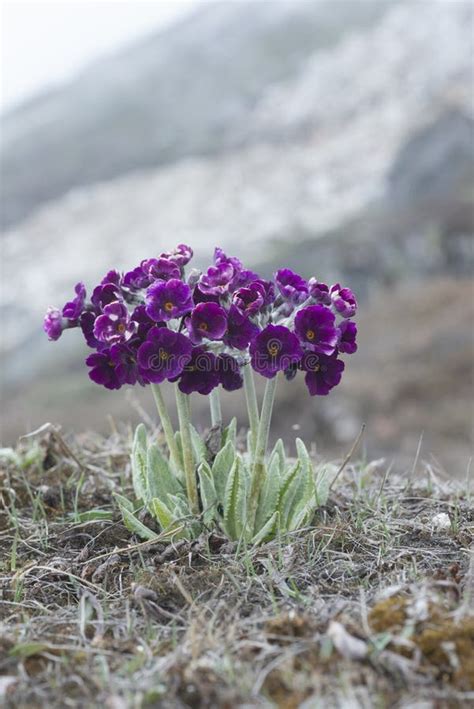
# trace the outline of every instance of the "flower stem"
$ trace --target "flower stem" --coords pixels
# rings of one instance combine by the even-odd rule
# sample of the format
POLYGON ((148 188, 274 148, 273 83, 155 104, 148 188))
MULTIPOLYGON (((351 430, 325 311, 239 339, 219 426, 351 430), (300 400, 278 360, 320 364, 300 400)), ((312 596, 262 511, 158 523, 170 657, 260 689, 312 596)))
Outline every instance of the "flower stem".
POLYGON ((222 425, 222 415, 219 391, 217 387, 211 391, 210 396, 211 423, 213 427, 220 426, 222 425))
POLYGON ((174 435, 173 427, 163 395, 159 384, 153 383, 152 382, 151 387, 153 395, 166 441, 170 454, 171 461, 177 471, 180 469, 180 456, 177 444, 174 435))
POLYGON ((189 397, 181 392, 177 384, 175 390, 183 453, 183 457, 187 496, 192 514, 199 514, 199 507, 193 451, 190 430, 190 418, 189 397))
POLYGON ((269 432, 271 420, 278 375, 273 378, 267 380, 262 406, 261 415, 258 430, 256 447, 253 459, 252 474, 247 523, 249 528, 254 531, 255 519, 259 498, 265 475, 265 456, 268 443, 269 432))
POLYGON ((250 429, 251 455, 253 460, 256 450, 259 420, 259 412, 254 380, 253 371, 250 364, 248 363, 243 366, 243 371, 244 387, 249 421, 250 429))

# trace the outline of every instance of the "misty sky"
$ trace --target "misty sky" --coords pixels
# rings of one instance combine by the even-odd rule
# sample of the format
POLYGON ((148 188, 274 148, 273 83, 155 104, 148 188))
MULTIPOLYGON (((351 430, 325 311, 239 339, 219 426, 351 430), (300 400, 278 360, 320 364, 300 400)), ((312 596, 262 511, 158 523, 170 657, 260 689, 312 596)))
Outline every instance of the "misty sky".
POLYGON ((112 52, 143 35, 165 26, 192 10, 200 0, 56 0, 55 2, 8 0, 1 3, 2 35, 1 111, 3 111, 43 90, 69 78, 99 56, 112 52))

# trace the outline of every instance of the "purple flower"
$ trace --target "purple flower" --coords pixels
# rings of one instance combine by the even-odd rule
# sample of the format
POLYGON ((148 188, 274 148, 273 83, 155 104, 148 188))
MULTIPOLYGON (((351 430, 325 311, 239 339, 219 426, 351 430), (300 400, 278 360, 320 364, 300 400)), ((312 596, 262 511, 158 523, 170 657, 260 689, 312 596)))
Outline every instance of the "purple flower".
POLYGON ((157 323, 148 316, 145 305, 136 306, 131 315, 131 320, 136 323, 136 330, 135 335, 139 340, 144 341, 151 327, 159 325, 164 325, 164 323, 157 323))
POLYGON ((63 317, 73 321, 77 321, 82 313, 86 296, 86 290, 83 282, 76 283, 75 290, 76 295, 73 300, 66 303, 63 308, 62 313, 63 317))
POLYGON ((357 302, 355 296, 351 290, 347 288, 341 288, 339 284, 337 283, 330 287, 330 294, 333 306, 340 315, 345 318, 349 318, 355 315, 357 308, 357 302))
POLYGON ((94 353, 88 356, 86 360, 86 365, 92 368, 88 375, 92 381, 109 389, 119 389, 123 383, 119 378, 117 371, 117 365, 111 356, 111 349, 106 349, 101 352, 94 353))
POLYGON ((94 324, 94 336, 101 342, 112 344, 125 341, 130 338, 136 329, 136 324, 130 320, 127 307, 122 303, 116 301, 106 305, 103 309, 103 314, 97 317, 94 324))
POLYGON ((357 332, 357 326, 353 321, 347 320, 343 320, 338 327, 339 335, 338 348, 340 352, 351 354, 355 353, 357 350, 356 338, 357 332))
POLYGON ((191 247, 184 244, 180 244, 169 252, 165 252, 160 255, 160 259, 164 258, 174 262, 179 266, 184 266, 192 259, 193 255, 193 251, 191 247))
POLYGON ((251 270, 244 269, 237 272, 233 279, 231 283, 231 291, 232 291, 238 288, 247 286, 251 283, 255 281, 259 280, 259 275, 251 270))
POLYGON ((106 349, 106 345, 98 340, 97 339, 94 334, 94 328, 97 317, 95 312, 88 310, 83 312, 80 317, 79 324, 86 342, 89 347, 100 350, 106 349))
POLYGON ((275 299, 275 288, 273 282, 268 280, 258 278, 249 285, 250 288, 254 287, 259 289, 262 294, 265 306, 271 305, 275 299))
POLYGON ((225 261, 209 268, 206 273, 201 275, 198 286, 201 291, 206 294, 217 295, 223 295, 229 291, 229 288, 235 274, 234 266, 229 262, 225 261))
POLYGON ((150 280, 162 280, 167 281, 171 279, 179 279, 181 275, 181 271, 177 263, 167 258, 161 257, 157 259, 150 259, 142 261, 141 266, 142 270, 150 277, 150 280))
POLYGON ((313 305, 304 308, 298 311, 295 318, 295 331, 302 343, 311 351, 329 355, 334 352, 338 341, 338 331, 334 324, 335 318, 334 314, 326 307, 321 305, 313 305))
POLYGON ((219 374, 220 383, 225 390, 232 391, 242 388, 243 384, 243 379, 240 370, 239 364, 235 358, 227 354, 224 353, 217 356, 217 370, 219 374))
POLYGON ((114 269, 109 271, 104 277, 99 285, 105 285, 111 283, 119 287, 122 282, 122 278, 121 273, 114 269))
POLYGON ((113 344, 109 351, 110 359, 115 365, 115 372, 118 379, 122 384, 126 384, 135 385, 137 382, 143 386, 147 382, 139 372, 137 360, 137 350, 129 344, 113 344))
POLYGON ((146 382, 140 374, 138 370, 136 356, 136 352, 131 346, 123 344, 114 344, 109 348, 105 348, 100 352, 91 354, 86 360, 86 364, 93 369, 89 372, 89 377, 96 383, 104 386, 110 389, 117 389, 126 384, 135 385, 137 382, 143 386, 146 382))
POLYGON ((186 319, 186 325, 191 339, 193 343, 198 344, 205 338, 212 340, 217 340, 221 339, 225 332, 227 327, 227 315, 225 310, 219 305, 215 303, 210 302, 198 304, 193 310, 190 317, 186 319))
POLYGON ((146 341, 140 345, 137 356, 140 373, 147 381, 158 383, 178 376, 191 358, 192 344, 188 338, 181 334, 164 327, 154 327, 149 330, 146 341))
POLYGON ((309 295, 320 304, 329 305, 331 304, 331 298, 329 294, 329 287, 325 284, 316 280, 316 278, 313 277, 309 279, 308 284, 309 295))
POLYGON ((186 314, 193 308, 192 298, 192 294, 189 286, 178 279, 170 279, 168 282, 158 281, 152 284, 148 289, 146 293, 146 312, 155 321, 169 320, 186 314))
POLYGON ((140 290, 148 287, 152 280, 149 274, 144 271, 141 265, 124 274, 123 285, 131 290, 140 290))
POLYGON ((193 294, 193 300, 196 305, 202 302, 210 302, 219 303, 219 296, 208 293, 204 293, 200 288, 199 285, 194 287, 193 294))
POLYGON ((283 298, 294 303, 302 303, 308 296, 308 284, 303 278, 289 269, 280 269, 275 273, 275 278, 277 286, 283 298))
POLYGON ((251 284, 248 287, 240 288, 233 294, 233 303, 239 311, 250 316, 255 314, 264 308, 264 296, 262 292, 262 289, 251 284))
POLYGON ((257 336, 259 329, 255 324, 251 322, 247 316, 238 309, 235 305, 231 305, 228 315, 227 326, 227 331, 222 339, 227 346, 241 350, 245 350, 251 341, 257 336))
POLYGON ((183 393, 188 394, 195 392, 205 395, 209 394, 220 382, 220 377, 217 365, 217 358, 213 353, 206 351, 201 347, 195 347, 192 351, 192 355, 189 363, 185 366, 178 383, 179 388, 183 393))
POLYGON ((59 309, 51 307, 49 307, 44 318, 43 329, 47 335, 49 340, 53 341, 58 340, 62 333, 63 329, 65 329, 65 322, 59 309))
POLYGON ((107 305, 113 302, 121 299, 121 289, 116 283, 104 283, 99 285, 94 288, 91 298, 91 302, 99 312, 107 305))
POLYGON ((260 279, 252 282, 247 286, 240 288, 233 293, 233 302, 240 311, 249 315, 253 315, 263 310, 268 305, 272 303, 275 297, 274 288, 271 282, 260 279))
POLYGON ((330 390, 340 382, 344 368, 344 361, 337 359, 336 353, 331 356, 326 356, 322 354, 316 354, 312 352, 306 352, 301 362, 301 367, 306 373, 305 378, 305 382, 311 396, 318 395, 326 396, 330 390))
POLYGON ((250 346, 250 350, 252 366, 255 371, 268 378, 273 378, 278 371, 288 369, 294 363, 300 361, 302 354, 302 350, 297 336, 284 326, 276 326, 270 324, 262 331, 257 336, 250 346))
POLYGON ((236 274, 241 272, 243 267, 242 262, 238 258, 234 257, 228 257, 220 247, 216 247, 214 251, 214 262, 216 265, 225 264, 231 264, 236 274))

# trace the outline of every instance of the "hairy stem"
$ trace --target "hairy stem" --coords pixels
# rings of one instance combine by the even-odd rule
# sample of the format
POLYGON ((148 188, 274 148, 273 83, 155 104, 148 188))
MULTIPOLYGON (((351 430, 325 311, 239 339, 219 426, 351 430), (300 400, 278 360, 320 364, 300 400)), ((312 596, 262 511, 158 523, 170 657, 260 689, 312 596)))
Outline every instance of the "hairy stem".
POLYGON ((177 384, 175 390, 183 453, 183 457, 187 494, 192 514, 199 514, 199 507, 194 458, 190 430, 190 416, 189 397, 181 392, 177 384))
POLYGON ((243 374, 245 395, 247 406, 250 430, 251 456, 253 460, 256 450, 259 421, 259 412, 254 379, 253 371, 249 362, 243 366, 243 374))
POLYGON ((261 414, 258 429, 256 448, 253 460, 251 485, 249 501, 248 516, 248 524, 250 529, 254 531, 255 518, 258 505, 259 497, 264 480, 265 474, 265 458, 268 442, 269 432, 271 420, 278 375, 273 378, 267 380, 262 406, 261 414))
POLYGON ((220 399, 219 391, 217 387, 211 391, 210 396, 211 423, 213 427, 222 425, 222 415, 220 399))
POLYGON ((151 387, 156 406, 166 441, 170 454, 171 461, 176 470, 180 470, 180 456, 177 444, 174 435, 173 427, 163 395, 162 391, 159 384, 153 383, 152 382, 151 387))

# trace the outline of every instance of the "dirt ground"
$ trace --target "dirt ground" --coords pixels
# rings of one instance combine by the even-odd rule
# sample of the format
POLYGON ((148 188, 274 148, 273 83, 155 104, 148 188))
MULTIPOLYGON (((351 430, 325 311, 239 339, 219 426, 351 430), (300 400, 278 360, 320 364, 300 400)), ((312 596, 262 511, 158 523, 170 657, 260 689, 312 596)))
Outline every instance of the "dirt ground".
POLYGON ((344 470, 325 507, 319 510, 311 527, 255 548, 244 548, 211 531, 192 542, 141 542, 124 527, 110 493, 130 494, 129 450, 131 433, 114 431, 107 439, 89 433, 71 440, 50 430, 26 441, 15 451, 3 451, 0 472, 0 702, 10 709, 103 707, 113 709, 160 707, 278 707, 282 709, 324 707, 421 707, 425 709, 474 706, 474 510, 468 481, 447 481, 420 459, 400 478, 381 463, 353 462, 344 470))

